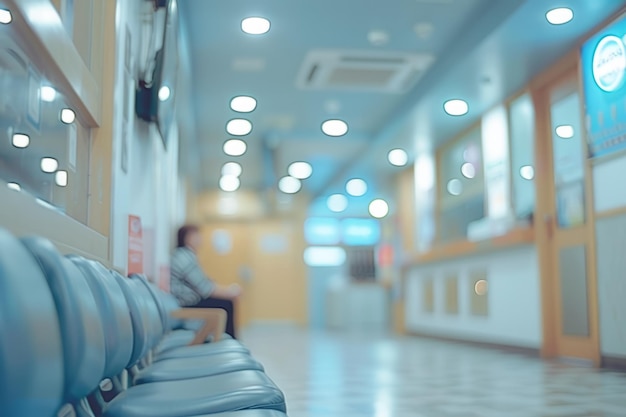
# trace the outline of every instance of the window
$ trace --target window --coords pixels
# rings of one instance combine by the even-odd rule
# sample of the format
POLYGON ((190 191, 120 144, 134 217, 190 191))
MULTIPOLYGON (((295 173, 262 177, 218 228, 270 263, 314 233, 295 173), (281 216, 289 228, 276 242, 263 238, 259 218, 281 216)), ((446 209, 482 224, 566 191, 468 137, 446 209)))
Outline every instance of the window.
POLYGON ((535 209, 535 190, 534 177, 535 173, 534 162, 534 149, 535 127, 534 106, 529 95, 525 94, 512 102, 509 109, 511 148, 511 176, 512 180, 514 213, 517 218, 527 218, 533 214, 535 209))
POLYGON ((466 239, 468 224, 485 217, 485 191, 483 171, 481 136, 480 127, 476 127, 440 151, 438 157, 439 180, 438 185, 438 243, 448 243, 453 241, 466 239))

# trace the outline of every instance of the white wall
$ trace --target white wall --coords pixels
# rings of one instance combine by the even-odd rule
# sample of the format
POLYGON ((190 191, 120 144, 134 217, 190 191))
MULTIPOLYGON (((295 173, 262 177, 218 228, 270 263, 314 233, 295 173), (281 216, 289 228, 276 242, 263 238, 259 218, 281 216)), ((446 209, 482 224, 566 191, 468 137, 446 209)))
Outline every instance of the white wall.
POLYGON ((122 271, 126 271, 128 250, 128 215, 136 215, 141 217, 144 234, 144 271, 154 279, 158 279, 162 269, 168 267, 172 245, 173 231, 184 217, 185 203, 183 184, 178 168, 178 158, 179 138, 177 125, 173 127, 167 149, 164 146, 156 126, 137 119, 134 110, 134 87, 138 78, 140 41, 142 37, 141 8, 145 1, 137 0, 129 0, 117 3, 116 27, 117 39, 117 60, 115 102, 114 129, 112 197, 112 221, 111 242, 112 260, 114 267, 122 271), (127 140, 128 169, 125 173, 122 168, 124 126, 126 122, 127 140), (127 28, 131 36, 131 61, 130 70, 126 69, 125 61, 127 28), (123 106, 124 100, 128 100, 128 106, 123 106))
POLYGON ((413 268, 408 275, 405 294, 406 300, 406 326, 408 331, 422 334, 523 347, 539 348, 542 340, 539 272, 535 246, 522 246, 473 257, 456 259, 413 268), (469 275, 474 270, 486 270, 488 279, 488 304, 489 314, 485 317, 472 316, 470 312, 469 275), (459 315, 445 315, 445 279, 448 274, 458 274, 459 315), (422 303, 422 283, 425 278, 433 278, 435 289, 435 313, 424 313, 422 303))

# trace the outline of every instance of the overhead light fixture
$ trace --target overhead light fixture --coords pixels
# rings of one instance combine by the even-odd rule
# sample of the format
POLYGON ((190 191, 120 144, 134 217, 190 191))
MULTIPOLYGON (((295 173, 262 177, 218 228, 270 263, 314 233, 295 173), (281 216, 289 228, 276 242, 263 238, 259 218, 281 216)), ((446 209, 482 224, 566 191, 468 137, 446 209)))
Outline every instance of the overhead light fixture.
POLYGON ((220 189, 226 192, 232 192, 237 190, 240 186, 240 180, 237 176, 229 175, 225 175, 220 178, 219 185, 220 189))
POLYGON ((30 142, 30 138, 27 134, 17 133, 12 135, 12 143, 14 147, 19 148, 25 148, 29 146, 30 142))
POLYGON ((524 179, 528 180, 532 180, 533 179, 535 174, 534 172, 534 168, 529 165, 525 165, 527 166, 522 166, 520 169, 520 176, 524 179))
POLYGON ((369 212, 372 217, 380 219, 386 217, 389 212, 389 208, 388 204, 385 200, 381 199, 374 199, 369 205, 369 212))
POLYGON ((56 172, 55 177, 55 182, 57 186, 62 187, 66 187, 68 184, 68 172, 63 170, 60 170, 56 172))
POLYGON ((226 126, 226 130, 230 135, 237 136, 245 136, 249 134, 252 130, 252 124, 249 120, 245 119, 233 119, 228 122, 226 126))
POLYGON ((238 139, 230 139, 225 142, 223 146, 223 150, 226 155, 237 157, 236 156, 244 155, 247 149, 247 145, 245 141, 238 139))
POLYGON ((575 132, 573 126, 569 125, 561 125, 556 127, 555 132, 557 136, 563 139, 570 139, 574 136, 575 132))
POLYGON ((448 193, 454 196, 457 196, 461 194, 463 190, 462 182, 458 179, 453 179, 449 181, 447 185, 447 189, 448 193))
POLYGON ((294 194, 301 190, 301 182, 299 179, 289 176, 285 176, 279 180, 278 188, 284 193, 289 194, 294 194))
POLYGON ((452 116, 460 116, 464 115, 468 113, 469 109, 468 103, 466 101, 459 99, 454 99, 444 102, 444 109, 446 113, 452 116))
POLYGON ((17 191, 21 191, 21 186, 17 183, 13 182, 9 182, 8 184, 7 182, 7 187, 12 190, 17 191))
POLYGON ((241 113, 249 113, 255 110, 257 105, 257 100, 250 96, 238 96, 231 99, 230 106, 233 111, 241 113))
POLYGON ((546 18, 549 23, 553 25, 562 25, 567 23, 571 21, 574 17, 574 13, 572 9, 564 7, 556 8, 551 10, 546 13, 546 18))
POLYGON ((390 35, 385 31, 383 30, 373 30, 368 33, 368 40, 372 45, 377 46, 382 46, 388 43, 390 39, 390 35))
POLYGON ((67 108, 63 108, 61 112, 61 121, 66 124, 71 124, 75 122, 76 116, 75 112, 71 109, 67 108))
POLYGON ((367 184, 364 180, 357 178, 349 180, 346 184, 346 190, 348 194, 355 197, 359 197, 365 195, 368 189, 367 184))
POLYGON ((227 162, 222 168, 222 175, 225 176, 232 176, 239 177, 242 173, 242 167, 239 163, 235 162, 227 162))
POLYGON ((10 11, 6 9, 0 9, 0 24, 8 24, 12 22, 12 15, 10 11))
POLYGON ((169 87, 164 85, 164 86, 161 87, 158 92, 158 97, 161 102, 167 101, 170 97, 171 95, 171 91, 169 87))
POLYGON ((476 169, 474 165, 469 162, 467 162, 463 164, 461 168, 461 172, 463 176, 469 179, 471 179, 475 178, 476 173, 476 169))
POLYGON ((332 212, 339 213, 345 211, 348 205, 348 201, 347 197, 342 194, 332 194, 327 200, 327 206, 332 212))
POLYGON ((348 131, 348 126, 346 122, 342 120, 336 119, 326 120, 322 125, 322 132, 328 136, 335 137, 340 137, 345 135, 348 131))
POLYGON ((51 173, 55 172, 58 168, 58 162, 55 158, 49 157, 45 157, 41 159, 40 167, 41 165, 41 170, 46 173, 51 173))
POLYGON ((312 174, 313 170, 311 165, 306 162, 293 162, 288 168, 288 174, 293 177, 302 180, 309 178, 312 174))
POLYGON ((47 102, 53 102, 56 98, 56 91, 53 87, 49 86, 42 86, 40 90, 40 96, 42 101, 47 102))
POLYGON ((408 161, 408 156, 406 152, 402 149, 394 149, 388 152, 388 159, 389 163, 395 166, 401 167, 406 165, 408 161))
POLYGON ((261 35, 266 33, 270 30, 271 24, 269 20, 265 18, 261 17, 249 17, 242 20, 241 26, 242 31, 248 34, 255 35, 261 35))

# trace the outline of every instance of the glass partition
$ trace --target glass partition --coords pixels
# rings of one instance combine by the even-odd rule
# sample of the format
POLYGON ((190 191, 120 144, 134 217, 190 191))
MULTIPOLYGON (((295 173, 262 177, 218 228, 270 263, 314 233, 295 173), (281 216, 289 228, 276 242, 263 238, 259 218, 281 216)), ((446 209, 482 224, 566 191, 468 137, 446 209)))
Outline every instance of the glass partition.
POLYGON ((535 123, 534 108, 530 94, 524 94, 512 102, 509 108, 511 151, 511 173, 513 192, 513 200, 514 212, 517 218, 528 218, 535 212, 535 185, 534 181, 535 173, 534 155, 535 123))

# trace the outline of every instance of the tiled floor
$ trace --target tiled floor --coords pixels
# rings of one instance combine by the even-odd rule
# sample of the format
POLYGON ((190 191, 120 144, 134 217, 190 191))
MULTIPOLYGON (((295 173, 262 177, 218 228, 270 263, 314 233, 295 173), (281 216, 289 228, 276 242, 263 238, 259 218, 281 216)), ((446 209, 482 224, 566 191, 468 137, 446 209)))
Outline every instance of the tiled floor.
POLYGON ((626 416, 626 373, 600 371, 570 364, 548 363, 537 358, 458 344, 408 337, 307 331, 289 326, 257 326, 243 332, 243 340, 251 349, 256 357, 265 364, 267 372, 285 392, 290 417, 443 417, 453 416, 474 417, 539 417, 626 416))

